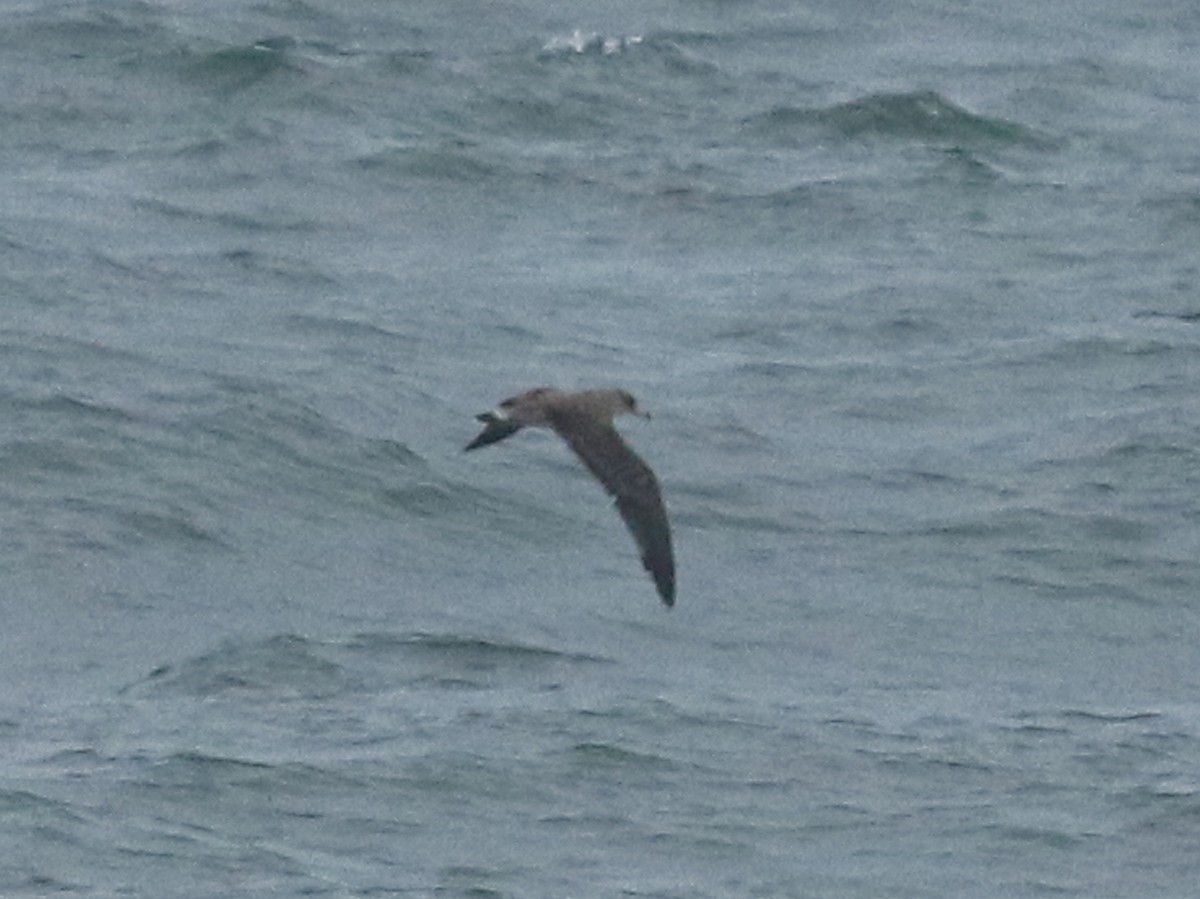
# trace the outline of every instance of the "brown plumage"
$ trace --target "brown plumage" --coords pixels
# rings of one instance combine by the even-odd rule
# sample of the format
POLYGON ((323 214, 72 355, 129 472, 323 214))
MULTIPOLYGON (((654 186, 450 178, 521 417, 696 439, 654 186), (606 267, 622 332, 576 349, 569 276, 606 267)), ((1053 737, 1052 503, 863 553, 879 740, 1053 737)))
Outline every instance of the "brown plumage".
POLYGON ((662 601, 672 607, 675 597, 675 571, 670 529, 657 478, 652 470, 624 441, 613 425, 614 416, 621 414, 649 415, 640 410, 634 397, 626 391, 614 389, 567 391, 541 387, 502 401, 496 410, 478 415, 477 419, 485 424, 484 430, 464 448, 469 451, 503 440, 524 427, 549 427, 561 436, 591 472, 614 498, 618 511, 639 547, 643 565, 653 578, 662 601))

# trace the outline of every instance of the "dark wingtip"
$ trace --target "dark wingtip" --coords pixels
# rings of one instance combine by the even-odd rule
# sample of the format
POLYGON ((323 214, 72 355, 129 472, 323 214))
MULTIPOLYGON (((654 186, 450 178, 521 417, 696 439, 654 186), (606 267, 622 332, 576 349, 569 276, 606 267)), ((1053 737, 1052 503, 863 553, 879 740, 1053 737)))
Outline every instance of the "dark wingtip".
POLYGON ((464 447, 464 452, 473 450, 502 440, 519 430, 521 426, 504 419, 500 419, 490 413, 484 413, 477 417, 480 421, 484 421, 486 425, 483 431, 464 447))
POLYGON ((641 559, 643 567, 653 580, 659 596, 663 603, 668 607, 673 607, 676 594, 675 569, 674 559, 671 551, 668 533, 666 547, 663 553, 656 552, 652 547, 642 553, 641 559))
POLYGON ((664 605, 670 608, 674 606, 675 600, 675 592, 674 571, 659 572, 651 570, 658 593, 664 605))
POLYGON ((464 446, 463 451, 466 452, 473 451, 494 441, 495 438, 490 437, 486 430, 464 446))

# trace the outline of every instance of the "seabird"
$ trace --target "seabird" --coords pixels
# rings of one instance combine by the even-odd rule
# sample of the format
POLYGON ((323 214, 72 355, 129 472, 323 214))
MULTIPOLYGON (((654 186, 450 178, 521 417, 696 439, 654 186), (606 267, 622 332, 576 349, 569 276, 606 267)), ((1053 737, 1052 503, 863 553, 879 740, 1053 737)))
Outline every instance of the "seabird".
POLYGON ((675 603, 675 576, 671 534, 658 480, 651 468, 625 443, 613 425, 614 416, 627 413, 649 418, 629 392, 618 389, 599 389, 564 391, 548 387, 540 387, 501 401, 495 409, 475 416, 485 429, 463 449, 469 451, 503 440, 525 427, 548 427, 558 433, 612 496, 622 518, 639 546, 643 565, 653 578, 662 601, 669 607, 675 603))

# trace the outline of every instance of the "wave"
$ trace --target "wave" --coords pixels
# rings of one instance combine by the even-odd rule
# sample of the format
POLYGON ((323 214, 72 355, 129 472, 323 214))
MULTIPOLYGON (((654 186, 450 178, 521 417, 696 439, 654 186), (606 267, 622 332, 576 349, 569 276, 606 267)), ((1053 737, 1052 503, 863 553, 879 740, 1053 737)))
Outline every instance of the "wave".
POLYGON ((149 46, 167 44, 173 36, 173 31, 155 5, 134 0, 117 0, 117 2, 56 4, 29 4, 29 9, 7 18, 0 46, 10 44, 23 50, 32 47, 46 53, 61 53, 64 47, 70 47, 74 58, 120 55, 139 52, 149 46))
POLYGON ((665 755, 636 751, 610 742, 596 741, 587 741, 575 744, 570 750, 571 760, 577 767, 593 771, 614 768, 627 772, 637 771, 670 770, 679 767, 677 762, 665 755))
POLYGON ((272 702, 284 697, 311 699, 326 697, 342 691, 346 687, 347 677, 343 668, 320 654, 320 644, 294 634, 284 634, 256 641, 227 643, 217 649, 174 664, 161 665, 144 678, 124 689, 122 693, 181 695, 206 698, 232 693, 245 697, 259 696, 272 702))
POLYGON ((225 93, 231 93, 247 89, 277 73, 297 72, 301 69, 294 54, 298 44, 294 39, 283 37, 258 40, 250 45, 225 48, 201 55, 189 66, 188 73, 197 82, 225 93))
MULTIPOLYGON (((40 365, 53 374, 54 391, 32 388, 0 395, 0 405, 22 436, 0 444, 0 471, 9 476, 4 494, 10 512, 23 526, 7 528, 4 540, 43 555, 83 548, 120 551, 150 543, 200 550, 229 549, 241 545, 250 534, 240 533, 252 507, 270 506, 288 514, 324 519, 347 514, 411 520, 471 516, 480 495, 430 471, 420 456, 399 440, 360 433, 335 421, 302 399, 265 380, 188 371, 146 355, 78 341, 39 341, 35 338, 23 344, 10 344, 19 365, 40 365)), ((309 326, 337 330, 337 324, 308 321, 309 326)))
POLYGON ((602 55, 611 55, 623 52, 642 43, 643 38, 637 35, 623 36, 603 36, 595 32, 586 32, 577 28, 571 35, 551 37, 543 47, 543 52, 551 55, 568 52, 580 54, 598 53, 602 55))
POLYGON ((606 660, 598 656, 572 652, 546 646, 502 639, 449 633, 418 632, 397 634, 376 632, 358 634, 344 644, 353 649, 367 651, 371 653, 403 654, 409 657, 422 657, 458 661, 470 667, 479 665, 496 666, 511 663, 520 664, 563 661, 574 662, 602 662, 606 660))
POLYGON ((359 633, 348 637, 321 640, 288 633, 249 640, 229 640, 218 647, 177 662, 165 662, 122 690, 123 695, 152 696, 182 696, 205 699, 223 697, 265 702, 326 700, 342 694, 381 690, 380 680, 441 690, 482 689, 494 685, 493 677, 508 675, 524 676, 565 666, 605 664, 610 660, 600 656, 503 638, 454 633, 377 631, 359 633))
POLYGON ((716 65, 689 49, 689 45, 703 43, 704 37, 678 33, 659 32, 642 35, 604 35, 577 29, 569 35, 556 35, 547 40, 536 57, 540 62, 568 61, 574 58, 612 58, 611 62, 620 64, 626 72, 639 73, 643 64, 661 67, 667 73, 704 75, 720 71, 716 65))
POLYGON ((793 139, 798 131, 819 129, 836 134, 848 140, 872 138, 904 138, 969 146, 977 144, 1021 145, 1033 148, 1041 148, 1051 145, 1050 139, 1033 128, 1001 118, 973 113, 933 91, 871 94, 827 107, 777 107, 749 118, 744 123, 762 137, 783 140, 793 139))

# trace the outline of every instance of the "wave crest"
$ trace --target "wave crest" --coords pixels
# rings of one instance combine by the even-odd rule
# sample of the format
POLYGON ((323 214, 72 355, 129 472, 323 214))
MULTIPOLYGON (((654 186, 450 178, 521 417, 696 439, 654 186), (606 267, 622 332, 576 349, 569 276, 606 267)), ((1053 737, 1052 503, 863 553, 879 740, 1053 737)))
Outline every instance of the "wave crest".
POLYGON ((643 38, 637 35, 623 36, 605 36, 595 32, 586 32, 577 28, 571 35, 551 37, 543 46, 543 52, 550 54, 570 52, 581 55, 587 54, 610 55, 621 53, 631 47, 642 43, 643 38))

